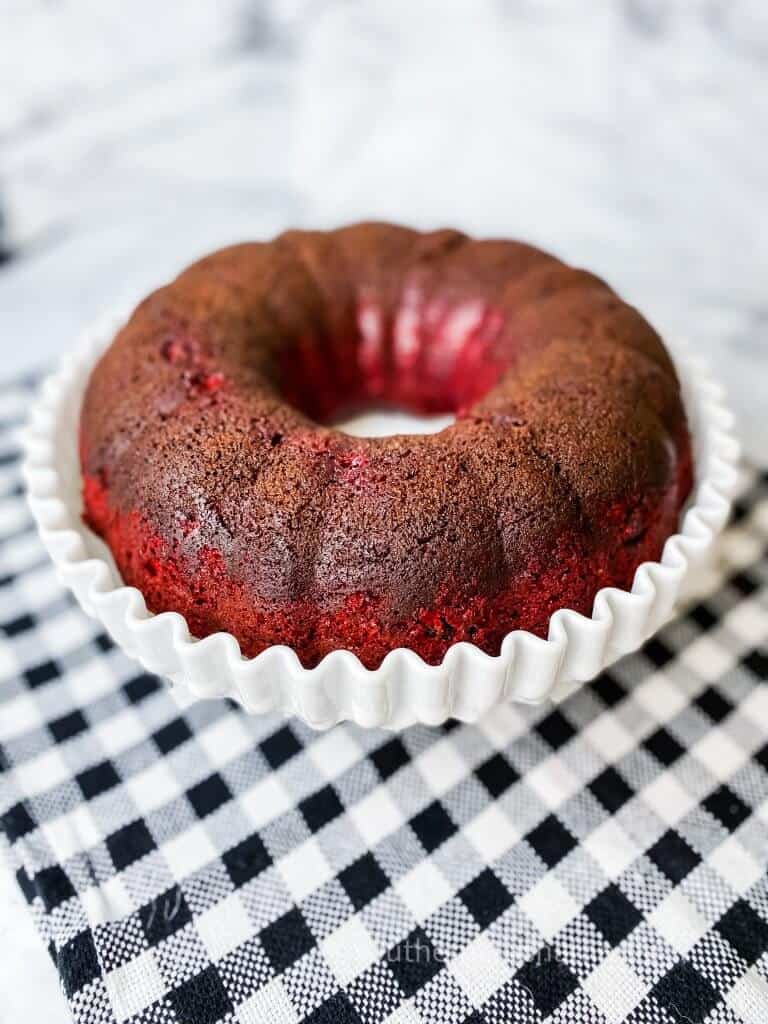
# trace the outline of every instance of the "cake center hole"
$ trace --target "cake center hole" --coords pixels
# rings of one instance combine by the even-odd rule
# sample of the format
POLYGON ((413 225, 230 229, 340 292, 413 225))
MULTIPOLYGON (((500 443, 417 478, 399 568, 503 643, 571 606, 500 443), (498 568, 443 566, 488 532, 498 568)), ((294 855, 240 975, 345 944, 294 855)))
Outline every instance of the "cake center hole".
POLYGON ((408 286, 394 310, 381 307, 369 298, 357 310, 356 328, 337 337, 296 336, 294 344, 282 352, 278 376, 283 397, 317 423, 333 425, 354 436, 380 437, 396 434, 426 434, 440 431, 493 387, 510 363, 510 345, 502 343, 503 316, 477 298, 458 301, 438 294, 426 295, 415 286, 408 286))
POLYGON ((353 436, 366 438, 390 436, 400 434, 425 434, 436 433, 455 422, 455 416, 449 413, 432 415, 418 415, 403 410, 388 408, 371 408, 341 419, 332 424, 336 429, 353 436))

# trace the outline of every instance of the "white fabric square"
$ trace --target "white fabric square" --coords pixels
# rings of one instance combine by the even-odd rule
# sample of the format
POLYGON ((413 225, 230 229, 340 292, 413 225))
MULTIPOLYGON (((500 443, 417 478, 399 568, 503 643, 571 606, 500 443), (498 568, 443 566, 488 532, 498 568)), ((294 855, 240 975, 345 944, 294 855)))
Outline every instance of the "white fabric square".
POLYGON ((176 880, 180 881, 215 859, 219 853, 202 823, 198 822, 193 825, 182 833, 168 840, 162 844, 161 851, 171 873, 176 880))
POLYGON ((409 1000, 404 1003, 385 1019, 384 1024, 424 1024, 424 1020, 417 1010, 412 1001, 409 1000))
POLYGON ((648 917, 648 921, 670 946, 684 957, 693 946, 708 930, 708 925, 695 906, 679 889, 675 889, 664 898, 648 917))
POLYGON ((528 732, 531 726, 531 709, 511 703, 502 703, 499 707, 495 708, 482 718, 475 726, 481 731, 495 749, 503 749, 510 743, 523 734, 528 732))
POLYGON ((59 747, 52 747, 39 755, 25 762, 20 763, 14 767, 14 771, 19 789, 28 796, 43 793, 72 778, 72 773, 59 747))
POLYGON ((743 601, 730 610, 723 620, 724 626, 738 635, 746 647, 765 643, 765 611, 760 602, 765 600, 761 594, 757 601, 755 599, 743 601))
POLYGON ((90 887, 81 892, 80 897, 89 923, 92 927, 117 921, 131 913, 136 909, 136 903, 127 889, 123 881, 122 876, 118 874, 99 885, 90 887))
POLYGON ((719 678, 733 666, 734 656, 727 646, 719 642, 709 633, 704 633, 684 647, 680 655, 681 664, 695 673, 705 682, 711 682, 719 678))
MULTIPOLYGON (((9 738, 40 728, 43 722, 43 718, 38 704, 29 699, 27 692, 3 704, 0 716, 0 741, 5 741, 9 738)), ((19 668, 9 649, 0 638, 0 680, 10 678, 17 675, 19 668)))
POLYGON ((515 825, 508 815, 503 812, 496 803, 491 803, 464 827, 464 834, 485 861, 491 862, 507 852, 521 837, 521 832, 515 825))
POLYGON ((293 806, 289 795, 281 783, 276 773, 270 773, 255 784, 238 795, 238 806, 246 814, 252 827, 258 829, 287 811, 293 806))
POLYGON ((765 1024, 768 1005, 768 981, 752 966, 742 977, 738 979, 726 996, 726 1002, 743 1024, 765 1024))
POLYGON ((275 978, 241 1004, 237 1011, 237 1019, 240 1024, 297 1024, 299 1018, 279 978, 275 978))
POLYGON ((601 759, 608 759, 610 763, 616 763, 635 746, 635 739, 621 724, 615 715, 608 713, 603 713, 589 723, 581 733, 581 739, 590 746, 601 759))
POLYGON ((583 982, 584 988, 592 1000, 605 1017, 608 1024, 621 1024, 647 993, 647 987, 625 961, 618 950, 612 950, 583 982))
POLYGON ((381 957, 381 953, 362 920, 354 915, 328 936, 321 944, 322 951, 340 986, 347 985, 381 957))
POLYGON ((366 844, 370 847, 374 846, 385 837, 400 828, 404 822, 402 813, 391 796, 386 786, 379 786, 348 810, 348 814, 366 844))
POLYGON ((532 768, 525 776, 525 784, 536 792, 543 803, 548 809, 553 810, 560 806, 583 787, 583 782, 575 770, 556 754, 553 754, 532 768))
POLYGON ((580 908, 554 874, 550 871, 518 900, 518 905, 528 917, 545 939, 550 940, 577 914, 580 908))
POLYGON ((146 739, 146 727, 133 706, 127 706, 120 712, 96 724, 93 728, 93 732, 106 756, 114 757, 146 739))
POLYGON ((45 835, 58 861, 66 861, 76 853, 86 851, 100 842, 103 837, 95 822, 88 803, 82 803, 70 812, 45 822, 42 827, 45 835))
POLYGON ((640 852, 629 835, 615 819, 611 818, 602 823, 587 836, 582 845, 600 867, 609 879, 614 880, 636 860, 640 852))
POLYGON ((467 765, 464 759, 451 741, 449 736, 429 746, 416 760, 416 764, 423 777, 427 782, 433 795, 439 797, 451 789, 467 776, 467 765))
POLYGON ((141 816, 145 816, 178 797, 181 788, 178 780, 173 774, 166 760, 159 758, 147 768, 127 778, 124 784, 125 789, 132 799, 141 816))
POLYGON ((312 836, 277 862, 277 867, 294 901, 298 903, 315 890, 327 882, 332 876, 332 871, 317 841, 312 836))
MULTIPOLYGON (((94 634, 93 623, 76 608, 68 608, 52 618, 42 620, 38 627, 37 635, 45 649, 54 657, 63 655, 76 649, 91 640, 94 634)), ((50 593, 52 588, 50 586, 47 593, 50 593)))
POLYGON ((720 538, 719 553, 720 557, 729 563, 732 567, 737 568, 745 567, 758 561, 762 555, 762 544, 759 537, 742 531, 731 531, 726 533, 720 538))
POLYGON ((320 735, 308 748, 308 755, 322 777, 329 781, 336 778, 354 765, 363 755, 363 751, 351 731, 343 729, 331 729, 320 735))
POLYGON ((226 897, 196 918, 196 928, 213 962, 221 961, 226 955, 250 938, 254 933, 254 927, 242 902, 236 892, 226 897))
MULTIPOLYGON (((662 670, 652 674, 633 688, 631 697, 653 720, 660 724, 664 724, 676 716, 688 704, 688 696, 681 687, 671 685, 666 675, 662 670)), ((612 750, 610 746, 602 749, 612 750)))
POLYGON ((707 863, 720 875, 733 891, 741 895, 747 891, 762 875, 764 871, 764 867, 754 859, 750 853, 746 850, 736 835, 730 835, 715 849, 707 856, 707 863))
POLYGON ((690 748, 690 752, 719 782, 724 782, 731 778, 748 759, 750 753, 742 746, 738 746, 727 734, 723 729, 712 728, 695 744, 690 748))
MULTIPOLYGON (((73 694, 79 703, 84 705, 102 695, 115 690, 115 680, 112 673, 107 667, 109 663, 106 659, 91 659, 69 670, 67 674, 67 683, 71 685, 73 694)), ((146 735, 146 728, 140 732, 140 738, 144 739, 146 735)), ((115 749, 125 749, 124 745, 115 749)), ((105 748, 105 752, 110 753, 109 748, 105 748)))
POLYGON ((697 797, 687 789, 669 772, 664 772, 655 778, 650 784, 640 791, 640 797, 656 814, 663 821, 668 825, 673 825, 682 819, 697 803, 697 797))
POLYGON ((481 934, 465 947, 463 951, 450 962, 449 969, 473 1005, 480 1006, 511 977, 512 972, 507 963, 502 959, 493 943, 485 934, 481 934))
POLYGON ((440 870, 429 859, 425 859, 399 879, 395 886, 396 890, 416 921, 421 922, 446 902, 453 895, 453 890, 440 870))
POLYGON ((226 715, 196 733, 196 739, 207 755, 210 766, 214 769, 222 767, 252 748, 253 744, 252 733, 244 726, 240 716, 226 715))
POLYGON ((749 690, 739 705, 739 713, 743 715, 747 715, 751 721, 757 725, 762 733, 768 720, 768 687, 764 686, 755 686, 749 690))
POLYGON ((127 963, 105 975, 105 984, 117 1021, 121 1022, 140 1012, 165 994, 166 987, 151 951, 145 951, 127 963))

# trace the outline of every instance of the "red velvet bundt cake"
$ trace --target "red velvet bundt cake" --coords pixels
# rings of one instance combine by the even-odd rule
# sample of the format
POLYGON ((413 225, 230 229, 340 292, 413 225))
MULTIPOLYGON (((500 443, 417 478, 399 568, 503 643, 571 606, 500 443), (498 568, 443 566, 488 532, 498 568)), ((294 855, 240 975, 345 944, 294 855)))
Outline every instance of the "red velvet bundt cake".
POLYGON ((240 244, 205 257, 142 302, 92 372, 81 414, 81 447, 86 521, 107 541, 125 582, 141 589, 150 610, 178 610, 198 637, 229 630, 249 656, 275 644, 289 644, 308 667, 336 648, 350 649, 372 668, 394 647, 409 647, 437 664, 453 642, 468 641, 495 655, 506 632, 520 627, 546 636, 550 615, 561 606, 589 613, 596 591, 607 584, 628 588, 639 563, 658 558, 691 487, 691 446, 675 370, 656 331, 601 280, 530 246, 513 241, 474 240, 452 229, 427 233, 371 222, 328 232, 289 231, 270 243, 240 244), (332 428, 338 417, 367 405, 387 405, 419 413, 453 412, 456 423, 434 434, 361 439, 332 428))

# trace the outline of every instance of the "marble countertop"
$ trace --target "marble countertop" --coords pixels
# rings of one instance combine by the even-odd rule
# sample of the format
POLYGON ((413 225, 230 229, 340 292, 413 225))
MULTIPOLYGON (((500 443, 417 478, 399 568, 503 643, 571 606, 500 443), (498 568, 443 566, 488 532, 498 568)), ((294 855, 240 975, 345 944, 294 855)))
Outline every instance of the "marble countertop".
MULTIPOLYGON (((454 225, 476 233, 522 236, 606 277, 667 334, 687 338, 709 361, 731 395, 747 452, 765 463, 768 446, 768 203, 768 11, 763 0, 596 0, 588 6, 560 0, 399 0, 351 4, 338 0, 235 0, 93 5, 82 0, 6 0, 0 46, 0 349, 4 374, 52 364, 87 322, 108 307, 135 299, 208 248, 245 238, 266 237, 288 226, 328 226, 359 218, 389 218, 423 226, 454 225)), ((23 993, 23 1002, 0 999, 0 1022, 19 1020, 20 1006, 51 1024, 67 1017, 43 948, 15 937, 31 934, 25 912, 6 883, 0 890, 0 993, 23 993)))

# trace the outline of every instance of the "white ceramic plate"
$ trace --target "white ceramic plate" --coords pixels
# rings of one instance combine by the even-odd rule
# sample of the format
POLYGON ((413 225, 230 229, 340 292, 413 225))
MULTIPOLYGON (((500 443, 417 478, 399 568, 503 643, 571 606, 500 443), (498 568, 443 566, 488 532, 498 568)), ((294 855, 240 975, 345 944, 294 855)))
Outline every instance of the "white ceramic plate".
MULTIPOLYGON (((450 648, 440 666, 431 666, 404 647, 391 651, 377 670, 367 670, 350 651, 333 651, 315 668, 305 669, 292 649, 277 645, 248 660, 241 655, 236 637, 224 632, 197 641, 178 612, 150 613, 139 590, 123 584, 107 547, 82 522, 77 436, 80 405, 90 370, 125 318, 112 315, 88 330, 77 348, 44 384, 26 430, 24 471, 33 515, 60 577, 88 613, 98 618, 115 641, 149 671, 167 677, 194 698, 231 697, 252 713, 281 710, 322 729, 346 718, 364 726, 399 728, 415 722, 438 724, 450 717, 473 721, 504 700, 535 702, 561 698, 625 654, 637 649, 672 615, 683 588, 706 559, 728 517, 731 499, 738 482, 738 445, 732 434, 733 420, 723 404, 721 391, 699 363, 678 346, 673 346, 694 441, 696 484, 678 533, 668 539, 660 561, 639 566, 630 592, 608 587, 597 593, 591 617, 563 608, 552 616, 547 640, 521 630, 508 633, 496 658, 463 641, 450 648)), ((353 428, 357 432, 391 432, 371 414, 353 428)))

